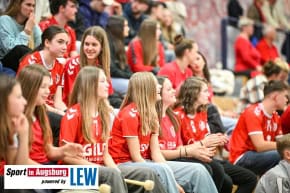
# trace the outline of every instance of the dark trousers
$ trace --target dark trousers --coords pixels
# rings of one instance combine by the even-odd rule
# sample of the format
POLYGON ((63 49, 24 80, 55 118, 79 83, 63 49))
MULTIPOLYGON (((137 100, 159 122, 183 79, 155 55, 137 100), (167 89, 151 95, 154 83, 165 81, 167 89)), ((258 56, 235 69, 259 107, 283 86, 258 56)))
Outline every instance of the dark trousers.
POLYGON ((231 179, 228 178, 230 177, 226 177, 227 175, 225 172, 223 167, 218 161, 214 160, 212 162, 208 163, 203 162, 199 160, 192 158, 180 158, 173 161, 188 162, 199 163, 205 166, 208 171, 211 175, 218 191, 220 193, 231 193, 232 191, 232 184, 233 186, 231 179))
POLYGON ((58 147, 59 145, 59 137, 60 127, 62 116, 58 114, 48 111, 47 113, 49 120, 52 131, 53 137, 53 142, 54 146, 58 147))
POLYGON ((17 45, 19 46, 16 46, 11 50, 7 53, 1 61, 4 67, 10 68, 16 72, 18 71, 19 64, 21 59, 27 54, 32 51, 31 49, 26 46, 22 45, 17 45))
POLYGON ((290 62, 290 31, 288 31, 287 33, 286 31, 286 36, 282 46, 281 53, 282 51, 282 54, 286 56, 286 60, 289 64, 290 62))
POLYGON ((230 179, 224 181, 232 181, 232 184, 234 184, 238 186, 238 188, 236 191, 236 193, 251 193, 255 189, 257 182, 257 176, 251 171, 242 167, 235 165, 232 164, 227 161, 223 161, 217 160, 219 162, 223 165, 225 173, 229 176, 225 177, 230 179))

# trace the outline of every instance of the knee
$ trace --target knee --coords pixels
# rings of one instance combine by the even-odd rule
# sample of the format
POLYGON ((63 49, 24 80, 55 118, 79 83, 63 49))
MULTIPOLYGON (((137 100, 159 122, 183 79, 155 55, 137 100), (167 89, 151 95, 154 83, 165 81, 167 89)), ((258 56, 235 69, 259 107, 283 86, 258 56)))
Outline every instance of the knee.
POLYGON ((143 175, 145 180, 150 179, 148 180, 153 180, 157 178, 157 174, 151 169, 147 168, 142 168, 142 175, 143 175))
POLYGON ((122 179, 122 177, 121 172, 113 168, 102 167, 101 169, 100 167, 100 176, 105 176, 109 177, 108 176, 116 178, 118 178, 122 179))

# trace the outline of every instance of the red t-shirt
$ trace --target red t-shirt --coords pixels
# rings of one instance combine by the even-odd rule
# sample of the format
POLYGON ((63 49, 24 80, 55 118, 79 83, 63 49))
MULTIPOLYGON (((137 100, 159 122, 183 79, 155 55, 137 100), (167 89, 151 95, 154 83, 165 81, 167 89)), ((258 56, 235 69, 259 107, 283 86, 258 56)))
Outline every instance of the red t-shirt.
MULTIPOLYGON (((46 69, 49 71, 51 79, 51 84, 49 88, 50 89, 50 93, 47 99, 47 104, 53 106, 54 104, 54 96, 56 92, 58 86, 62 86, 63 82, 63 72, 64 68, 62 63, 57 59, 56 59, 54 64, 53 65, 52 69, 46 69)), ((25 66, 33 64, 40 64, 44 66, 44 60, 41 54, 41 51, 36 51, 24 57, 24 59, 22 59, 19 65, 18 72, 16 73, 19 73, 25 66)))
POLYGON ((41 164, 50 162, 49 161, 49 160, 46 153, 44 145, 43 132, 38 119, 37 119, 33 122, 32 126, 33 140, 32 145, 30 151, 30 155, 29 155, 31 159, 41 164))
POLYGON ((229 162, 235 163, 242 157, 245 152, 250 151, 255 151, 255 148, 250 138, 250 135, 259 134, 263 134, 264 140, 269 141, 275 141, 276 136, 282 135, 282 131, 280 122, 280 118, 277 112, 273 112, 272 116, 265 112, 264 107, 262 103, 258 103, 250 106, 241 114, 235 129, 233 131, 232 135, 230 139, 230 151, 229 162))
POLYGON ((80 104, 75 104, 75 105, 68 109, 66 113, 63 117, 61 123, 60 133, 59 140, 60 146, 61 146, 63 140, 80 144, 83 146, 84 153, 84 157, 87 161, 102 165, 104 165, 103 154, 105 147, 105 143, 102 139, 102 128, 100 116, 96 115, 93 119, 93 123, 91 132, 92 136, 92 137, 95 141, 95 143, 88 143, 84 138, 82 132, 82 116, 81 111, 80 104))
MULTIPOLYGON (((69 39, 67 46, 67 51, 64 55, 65 58, 69 58, 72 51, 76 51, 76 35, 74 29, 67 25, 65 25, 64 28, 68 33, 69 39)), ((52 17, 46 20, 40 22, 39 25, 40 29, 43 31, 50 26, 55 25, 59 25, 58 23, 53 16, 52 17)))
POLYGON ((196 115, 185 114, 184 110, 182 107, 178 107, 180 108, 175 109, 175 111, 180 119, 181 137, 184 144, 192 144, 197 141, 204 139, 206 135, 210 134, 210 129, 208 123, 207 117, 207 113, 206 111, 202 111, 195 114, 196 115))
MULTIPOLYGON (((127 53, 128 64, 133 72, 152 71, 154 67, 149 64, 144 64, 143 59, 143 50, 141 41, 138 37, 137 39, 133 39, 129 44, 128 48, 127 53)), ((157 66, 161 67, 165 65, 165 55, 163 46, 159 41, 157 45, 158 53, 157 66)))
POLYGON ((179 146, 183 145, 180 133, 180 129, 177 130, 179 131, 175 131, 174 127, 169 117, 166 114, 166 116, 162 118, 161 125, 162 135, 159 135, 159 141, 160 149, 163 150, 174 150, 179 146))
POLYGON ((261 65, 264 65, 266 61, 277 59, 275 58, 279 57, 279 55, 277 49, 275 45, 271 45, 271 46, 267 43, 265 39, 263 39, 265 38, 261 39, 258 43, 256 47, 259 52, 261 56, 261 65))
POLYGON ((160 75, 167 76, 169 80, 170 80, 174 89, 178 89, 181 85, 187 78, 192 76, 193 74, 190 68, 186 68, 184 73, 182 72, 181 71, 176 61, 172 61, 174 62, 169 63, 162 67, 158 73, 158 75, 160 75))
POLYGON ((140 116, 134 103, 132 103, 122 109, 121 109, 114 121, 112 129, 112 137, 110 142, 109 149, 111 155, 116 163, 121 163, 125 162, 132 161, 128 146, 126 139, 128 137, 138 137, 140 145, 140 150, 141 156, 145 159, 151 159, 150 146, 149 148, 151 134, 150 133, 144 136, 142 134, 141 129, 140 116))
MULTIPOLYGON (((64 68, 63 79, 64 77, 63 94, 63 100, 67 105, 68 103, 69 96, 72 91, 74 83, 75 80, 80 70, 80 56, 78 56, 68 60, 64 68)), ((108 81, 109 85, 109 94, 113 94, 113 89, 111 81, 108 81)), ((98 63, 96 63, 96 66, 98 66, 98 63)))
POLYGON ((288 106, 286 110, 283 113, 281 117, 281 124, 282 126, 283 134, 286 134, 290 133, 290 106, 288 106))
POLYGON ((236 59, 235 70, 237 72, 249 70, 255 70, 258 65, 259 67, 260 63, 260 58, 261 58, 260 54, 256 48, 252 45, 250 41, 240 36, 236 39, 234 47, 235 47, 235 55, 236 59))

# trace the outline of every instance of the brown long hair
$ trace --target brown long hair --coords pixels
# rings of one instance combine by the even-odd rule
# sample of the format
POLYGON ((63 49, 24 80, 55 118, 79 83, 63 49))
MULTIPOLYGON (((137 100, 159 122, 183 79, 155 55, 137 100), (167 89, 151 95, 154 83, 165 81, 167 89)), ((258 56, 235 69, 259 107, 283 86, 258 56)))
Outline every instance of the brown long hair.
POLYGON ((10 119, 7 113, 9 103, 8 102, 9 95, 11 94, 13 89, 18 83, 15 78, 11 77, 7 75, 1 74, 0 77, 0 124, 0 128, 1 132, 0 133, 0 160, 8 158, 6 157, 7 151, 9 146, 13 144, 13 134, 11 130, 11 126, 10 119))
POLYGON ((29 133, 30 141, 29 139, 29 143, 30 147, 33 142, 32 128, 33 120, 33 116, 34 116, 38 119, 43 133, 43 137, 45 149, 46 149, 47 145, 52 143, 51 142, 52 138, 52 133, 50 125, 48 120, 46 108, 45 104, 43 105, 35 105, 39 90, 41 86, 43 79, 45 76, 50 77, 49 73, 42 65, 38 64, 34 64, 27 66, 21 70, 17 78, 18 80, 21 84, 21 86, 23 93, 24 98, 27 100, 27 104, 25 108, 25 112, 24 112, 28 120, 30 126, 29 133))
MULTIPOLYGON (((106 31, 110 40, 111 49, 114 51, 110 54, 114 53, 116 55, 114 56, 117 60, 119 65, 119 67, 124 70, 127 65, 127 61, 125 48, 124 41, 124 27, 126 19, 122 16, 114 16, 114 15, 109 17, 108 22, 106 27, 106 31)), ((114 62, 116 61, 112 61, 110 62, 114 62)))
POLYGON ((16 14, 19 14, 21 9, 21 4, 25 1, 23 0, 10 0, 10 2, 7 8, 4 13, 5 15, 9 15, 9 16, 14 18, 18 15, 16 14))
POLYGON ((148 72, 138 72, 133 74, 129 81, 129 84, 127 93, 120 108, 120 110, 131 103, 135 103, 140 116, 142 135, 146 135, 151 131, 157 131, 159 128, 158 118, 157 113, 155 107, 157 96, 156 79, 152 73, 148 72))
MULTIPOLYGON (((165 112, 167 116, 168 116, 170 120, 173 125, 175 131, 178 131, 180 124, 178 120, 176 115, 173 110, 172 107, 168 107, 165 112)), ((156 109, 158 116, 160 124, 161 124, 162 118, 162 113, 163 103, 162 99, 158 101, 157 101, 156 105, 156 109)), ((158 76, 157 79, 160 86, 161 84, 161 90, 160 92, 162 97, 163 87, 164 83, 166 79, 170 81, 166 76, 158 76)), ((162 129, 160 129, 160 134, 162 137, 162 129)))
POLYGON ((144 65, 148 65, 155 66, 157 65, 157 57, 158 53, 157 44, 156 33, 157 25, 157 21, 151 19, 147 19, 143 21, 141 25, 138 33, 138 37, 140 38, 142 46, 143 61, 144 65))
POLYGON ((83 49, 84 47, 84 42, 87 36, 92 36, 101 43, 101 51, 97 58, 99 65, 103 70, 107 78, 110 79, 110 52, 108 39, 105 30, 98 26, 94 26, 89 28, 84 32, 84 33, 82 37, 80 52, 80 64, 81 68, 87 66, 88 66, 87 59, 83 49))
POLYGON ((202 78, 198 77, 191 77, 187 79, 186 79, 182 85, 181 86, 177 97, 177 101, 175 105, 174 104, 174 108, 178 107, 183 106, 184 110, 186 114, 194 114, 198 112, 206 110, 207 106, 208 105, 202 105, 196 108, 195 105, 197 101, 201 91, 203 85, 205 84, 207 85, 208 84, 206 80, 202 78))
POLYGON ((100 73, 103 73, 103 70, 94 66, 87 66, 82 68, 78 74, 76 79, 74 85, 70 99, 70 106, 79 103, 81 108, 82 124, 82 133, 85 140, 89 142, 94 142, 91 136, 91 130, 93 122, 91 109, 95 106, 98 113, 99 113, 102 126, 102 139, 105 140, 108 138, 110 129, 109 127, 110 123, 110 110, 105 100, 107 99, 99 99, 97 90, 99 81, 100 73))

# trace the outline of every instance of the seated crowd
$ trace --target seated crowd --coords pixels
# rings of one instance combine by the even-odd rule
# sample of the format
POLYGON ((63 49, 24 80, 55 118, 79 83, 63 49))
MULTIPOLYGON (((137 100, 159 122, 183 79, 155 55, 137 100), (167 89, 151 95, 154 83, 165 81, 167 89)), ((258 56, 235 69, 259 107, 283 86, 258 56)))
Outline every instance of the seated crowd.
MULTIPOLYGON (((214 103, 214 93, 206 58, 199 50, 198 43, 186 36, 185 24, 186 10, 184 4, 177 1, 125 0, 52 0, 48 1, 26 0, 10 0, 0 19, 0 61, 3 68, 10 69, 9 73, 0 73, 0 164, 1 188, 4 189, 3 182, 4 165, 38 165, 57 164, 80 165, 95 165, 99 167, 99 184, 109 184, 112 192, 155 193, 248 193, 255 192, 260 193, 269 191, 267 187, 276 188, 275 176, 286 182, 290 172, 289 117, 290 107, 287 107, 289 98, 288 75, 289 65, 279 57, 277 50, 270 46, 272 51, 264 50, 275 37, 275 28, 267 25, 263 31, 264 37, 255 48, 250 40, 253 30, 253 21, 247 18, 240 19, 238 26, 241 31, 235 44, 236 58, 236 72, 250 78, 241 90, 240 97, 241 107, 239 112, 224 111, 214 103), (141 181, 152 180, 156 186, 151 190, 144 190, 143 187, 127 183, 125 179, 132 179, 141 181), (221 159, 218 154, 222 151, 229 151, 229 159, 221 159), (34 7, 42 7, 37 12, 34 7)), ((37 193, 39 190, 4 190, 5 193, 11 192, 37 193)), ((50 193, 61 191, 48 189, 41 192, 50 193)))

